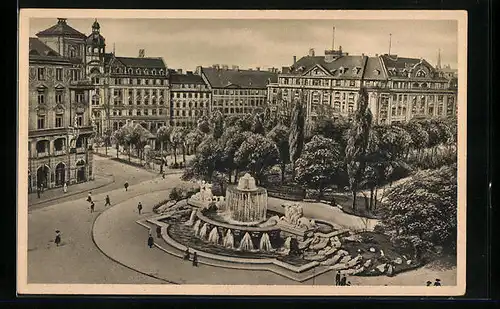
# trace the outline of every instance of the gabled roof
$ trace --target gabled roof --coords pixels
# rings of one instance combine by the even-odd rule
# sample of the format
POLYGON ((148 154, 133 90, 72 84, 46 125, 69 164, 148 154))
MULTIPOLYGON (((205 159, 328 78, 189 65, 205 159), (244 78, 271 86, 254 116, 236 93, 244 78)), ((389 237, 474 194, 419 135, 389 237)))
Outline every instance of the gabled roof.
POLYGON ((137 57, 115 57, 115 59, 123 64, 124 66, 134 68, 159 68, 166 69, 166 66, 162 58, 153 58, 147 57, 149 58, 143 57, 145 58, 137 57))
POLYGON ((213 88, 219 88, 234 87, 256 89, 268 88, 266 87, 269 82, 273 83, 277 82, 277 73, 273 73, 268 71, 250 70, 240 70, 209 68, 202 68, 202 72, 206 77, 208 81, 213 88))
POLYGON ((86 42, 87 44, 91 44, 95 46, 101 46, 105 44, 105 38, 100 34, 99 33, 97 37, 93 35, 95 34, 91 34, 86 38, 86 42))
POLYGON ((330 62, 325 62, 325 56, 305 56, 298 60, 291 68, 291 74, 302 75, 316 65, 320 66, 330 73, 333 77, 352 78, 361 78, 363 74, 364 63, 366 57, 362 56, 354 56, 346 55, 337 58, 330 62))
POLYGON ((169 77, 170 83, 173 84, 205 84, 205 83, 202 77, 198 75, 192 74, 187 74, 171 73, 169 77))
POLYGON ((414 58, 399 57, 396 55, 391 55, 385 54, 379 57, 382 61, 389 74, 389 77, 397 77, 408 78, 408 73, 412 72, 416 66, 422 65, 426 67, 429 71, 430 75, 426 76, 425 79, 442 79, 436 75, 437 72, 435 68, 424 59, 414 58))
POLYGON ((86 35, 73 28, 66 23, 66 19, 64 18, 59 18, 57 24, 49 28, 39 32, 36 34, 38 37, 49 36, 65 36, 85 39, 86 35))

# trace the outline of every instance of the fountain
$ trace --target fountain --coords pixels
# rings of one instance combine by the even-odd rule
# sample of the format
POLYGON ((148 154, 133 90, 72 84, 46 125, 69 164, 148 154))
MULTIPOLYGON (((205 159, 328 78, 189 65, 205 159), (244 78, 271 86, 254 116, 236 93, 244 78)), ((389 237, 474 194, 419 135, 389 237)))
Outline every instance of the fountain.
POLYGON ((196 212, 195 208, 191 213, 189 220, 184 224, 188 226, 193 226, 196 215, 197 210, 196 212))
POLYGON ((218 227, 213 227, 210 233, 209 234, 208 240, 210 243, 217 244, 219 243, 219 234, 217 228, 218 227))
POLYGON ((262 251, 267 252, 273 250, 269 237, 270 236, 266 233, 263 233, 260 241, 259 248, 262 251))
POLYGON ((199 232, 199 237, 203 239, 205 239, 207 234, 208 226, 208 224, 206 223, 204 223, 199 232))
POLYGON ((224 247, 232 249, 234 249, 234 237, 231 230, 229 229, 228 229, 225 236, 223 240, 223 243, 224 247))
POLYGON ((252 240, 250 235, 247 231, 241 240, 239 248, 239 250, 244 251, 250 251, 254 250, 254 248, 252 240))
POLYGON ((200 228, 200 224, 203 222, 200 220, 196 220, 196 221, 193 227, 194 233, 195 235, 199 235, 200 228))

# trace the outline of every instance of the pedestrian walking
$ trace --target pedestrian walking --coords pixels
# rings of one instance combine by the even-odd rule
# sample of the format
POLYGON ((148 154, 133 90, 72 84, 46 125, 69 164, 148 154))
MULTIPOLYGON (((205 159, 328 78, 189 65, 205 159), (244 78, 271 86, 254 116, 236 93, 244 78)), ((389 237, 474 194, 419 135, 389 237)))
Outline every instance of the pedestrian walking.
POLYGON ((165 179, 165 174, 163 170, 161 173, 162 174, 162 178, 165 179))
POLYGON ((426 286, 432 286, 432 282, 431 281, 427 281, 426 284, 426 286))
POLYGON ((90 202, 90 207, 91 213, 93 213, 95 208, 95 205, 93 201, 90 202))
POLYGON ((183 259, 185 260, 189 260, 190 259, 190 255, 189 248, 186 248, 183 259))
POLYGON ((347 279, 345 274, 344 274, 341 279, 340 285, 342 286, 346 286, 347 282, 347 279))
POLYGON ((67 193, 67 185, 66 181, 63 185, 63 192, 66 193, 67 193))
POLYGON ((129 182, 125 182, 124 187, 127 192, 128 190, 129 184, 127 183, 129 182))
POLYGON ((195 251, 193 254, 192 266, 193 266, 197 267, 198 265, 197 253, 195 251))
POLYGON ((335 283, 338 287, 340 284, 341 278, 340 271, 337 271, 335 278, 335 283))
POLYGON ((91 193, 90 191, 88 194, 87 200, 88 202, 92 202, 92 198, 91 193))
POLYGON ((147 243, 150 249, 151 248, 152 248, 154 244, 154 240, 151 234, 149 234, 147 243))
POLYGON ((44 184, 43 181, 40 185, 41 191, 42 194, 44 191, 44 184))
POLYGON ((156 228, 157 238, 161 238, 161 226, 157 226, 156 228))
POLYGON ((441 281, 438 277, 436 280, 435 278, 434 286, 441 286, 441 281))
POLYGON ((106 195, 105 202, 105 207, 109 205, 110 207, 111 205, 109 195, 106 195))
POLYGON ((37 197, 40 198, 41 189, 40 186, 37 186, 37 197))
POLYGON ((59 245, 61 242, 61 235, 59 230, 56 230, 56 234, 55 241, 54 241, 56 245, 56 246, 60 246, 59 245))
POLYGON ((139 202, 137 208, 140 215, 141 213, 143 207, 141 203, 142 202, 139 202))

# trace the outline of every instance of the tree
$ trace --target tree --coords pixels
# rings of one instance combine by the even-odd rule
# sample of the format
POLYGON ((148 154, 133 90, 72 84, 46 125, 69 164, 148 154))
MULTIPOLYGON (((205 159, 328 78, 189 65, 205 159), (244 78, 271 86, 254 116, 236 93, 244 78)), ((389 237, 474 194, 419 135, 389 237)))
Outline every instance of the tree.
POLYGON ((199 178, 207 181, 211 181, 213 177, 214 173, 221 164, 222 152, 221 154, 220 148, 216 139, 210 134, 198 147, 198 151, 194 158, 189 164, 185 170, 183 178, 186 179, 199 178))
POLYGON ((129 147, 130 143, 130 134, 131 128, 127 125, 126 125, 116 130, 113 134, 113 139, 115 140, 116 150, 116 157, 119 158, 119 146, 129 147))
POLYGON ((205 134, 198 129, 195 129, 191 131, 186 135, 186 144, 194 149, 194 153, 196 154, 196 149, 201 142, 202 142, 205 137, 205 134))
POLYGON ((362 87, 359 92, 359 96, 357 104, 357 109, 355 114, 353 126, 348 130, 348 140, 345 152, 346 152, 346 157, 345 157, 349 179, 350 188, 353 195, 353 209, 356 209, 356 197, 358 189, 358 186, 361 180, 365 169, 366 161, 365 155, 367 150, 372 119, 372 115, 370 110, 368 107, 368 94, 366 88, 362 87))
POLYGON ((304 144, 305 116, 305 112, 302 100, 296 100, 295 103, 292 114, 292 118, 291 122, 289 140, 289 149, 290 161, 292 164, 292 174, 295 179, 295 161, 300 157, 304 144))
POLYGON ((244 167, 253 174, 256 180, 257 184, 260 184, 266 171, 275 164, 279 162, 279 156, 277 147, 272 140, 259 134, 250 133, 235 154, 235 161, 240 167, 244 167))
POLYGON ((259 134, 264 135, 265 133, 265 129, 263 123, 263 115, 259 113, 258 113, 256 114, 255 114, 252 120, 252 124, 251 131, 256 134, 259 134))
POLYGON ((129 159, 130 161, 130 147, 132 144, 136 148, 137 154, 142 164, 142 152, 145 146, 148 142, 148 139, 153 135, 149 131, 140 124, 136 124, 134 127, 128 126, 123 127, 127 127, 128 133, 129 159))
POLYGON ((248 114, 241 117, 236 121, 236 125, 239 127, 242 132, 247 131, 252 131, 252 127, 254 118, 252 114, 248 114))
POLYGON ((318 190, 320 200, 323 195, 324 189, 330 185, 336 183, 336 176, 339 168, 342 164, 340 157, 340 147, 332 139, 326 138, 320 135, 316 135, 312 137, 311 141, 306 144, 302 153, 296 164, 297 169, 296 178, 298 182, 303 183, 310 188, 318 190))
POLYGON ((113 136, 113 130, 112 132, 111 128, 107 128, 103 131, 102 136, 102 137, 105 147, 105 151, 106 157, 108 154, 108 147, 109 147, 111 143, 111 139, 113 136))
POLYGON ((205 134, 208 134, 210 131, 210 122, 204 117, 203 117, 199 119, 197 123, 197 129, 201 132, 205 134))
POLYGON ((174 157, 174 164, 177 164, 177 150, 179 147, 183 147, 185 136, 183 128, 179 127, 174 127, 170 136, 170 143, 173 151, 174 157))
POLYGON ((290 162, 289 145, 289 130, 285 125, 277 124, 267 135, 267 137, 272 140, 275 144, 278 150, 279 154, 280 165, 281 175, 281 183, 284 183, 286 164, 290 162))
POLYGON ((392 159, 397 159, 402 158, 403 155, 406 154, 412 142, 411 135, 407 132, 402 127, 395 125, 392 125, 380 128, 379 126, 379 130, 383 128, 384 129, 379 137, 378 147, 384 152, 392 159))
POLYGON ((217 110, 214 116, 213 121, 214 126, 213 133, 214 138, 217 139, 223 134, 224 126, 224 118, 221 112, 217 110))
POLYGON ((218 142, 218 145, 220 149, 221 157, 221 163, 218 169, 222 172, 227 172, 229 181, 231 181, 231 176, 234 171, 234 181, 236 184, 239 167, 235 160, 235 155, 238 150, 247 137, 249 136, 250 132, 240 132, 239 128, 235 126, 226 129, 218 142))
POLYGON ((411 145, 410 143, 411 148, 415 150, 419 153, 428 145, 429 141, 429 137, 428 133, 424 130, 423 126, 418 122, 414 121, 410 121, 406 126, 405 128, 406 130, 409 134, 411 138, 411 145))
POLYGON ((456 250, 457 222, 457 173, 456 164, 435 170, 425 170, 417 172, 411 179, 390 189, 383 213, 382 225, 396 246, 412 251, 415 259, 419 260, 426 250, 438 245, 451 250, 456 250))
POLYGON ((266 132, 270 132, 278 123, 278 119, 276 113, 271 111, 271 110, 268 105, 264 110, 263 121, 264 127, 266 132))

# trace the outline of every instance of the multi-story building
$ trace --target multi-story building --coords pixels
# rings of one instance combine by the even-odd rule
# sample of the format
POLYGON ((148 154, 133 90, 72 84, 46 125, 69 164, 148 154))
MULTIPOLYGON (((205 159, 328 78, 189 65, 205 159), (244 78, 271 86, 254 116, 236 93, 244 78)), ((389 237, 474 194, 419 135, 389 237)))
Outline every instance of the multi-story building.
POLYGON ((292 109, 291 104, 295 98, 303 98, 306 108, 307 122, 314 120, 322 106, 329 106, 336 116, 342 116, 350 119, 357 108, 358 92, 362 85, 368 90, 369 98, 369 106, 374 116, 374 122, 380 124, 388 124, 408 121, 414 117, 443 117, 455 115, 457 89, 425 60, 413 58, 401 58, 396 55, 356 56, 343 52, 341 47, 337 50, 326 50, 324 56, 316 56, 313 49, 304 57, 297 61, 295 55, 293 65, 283 68, 277 82, 269 85, 269 94, 268 98, 271 108, 283 114, 289 113, 292 109))
POLYGON ((267 86, 272 83, 276 83, 278 73, 274 68, 267 71, 261 71, 259 67, 255 70, 240 70, 237 66, 233 66, 230 70, 227 66, 214 65, 213 67, 207 68, 198 67, 196 73, 201 76, 212 92, 212 104, 211 111, 219 111, 224 115, 242 115, 252 113, 257 110, 262 110, 265 106, 267 102, 267 86))
POLYGON ((167 122, 169 113, 168 70, 162 58, 154 57, 145 57, 144 50, 139 50, 139 57, 119 57, 112 53, 105 53, 105 39, 100 33, 100 26, 96 19, 92 27, 92 32, 86 39, 86 69, 95 86, 92 96, 93 115, 97 121, 97 132, 102 133, 107 127, 114 131, 123 126, 129 120, 139 123, 153 133, 167 122))
POLYGON ((61 186, 65 183, 72 183, 86 181, 93 178, 93 162, 92 139, 94 132, 89 103, 89 92, 93 87, 90 80, 86 80, 83 62, 85 41, 85 36, 68 25, 65 19, 59 19, 56 25, 38 33, 36 38, 29 38, 29 115, 28 152, 29 156, 28 169, 28 187, 30 192, 42 185, 46 188, 61 186))
POLYGON ((199 117, 210 117, 210 112, 211 92, 201 76, 194 74, 190 71, 187 71, 186 74, 182 74, 182 69, 177 72, 171 72, 169 76, 170 90, 170 125, 175 126, 181 126, 191 128, 195 126, 199 117))
POLYGON ((130 57, 118 57, 112 54, 105 57, 103 78, 99 78, 98 72, 94 75, 95 91, 92 97, 93 114, 98 121, 98 131, 102 132, 107 127, 114 131, 123 126, 129 120, 139 123, 154 134, 157 129, 167 123, 169 112, 168 73, 162 58, 130 57))

